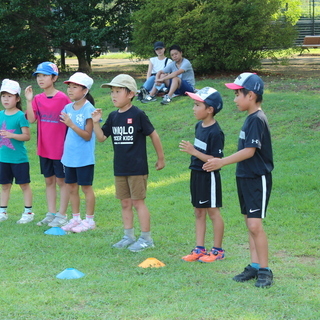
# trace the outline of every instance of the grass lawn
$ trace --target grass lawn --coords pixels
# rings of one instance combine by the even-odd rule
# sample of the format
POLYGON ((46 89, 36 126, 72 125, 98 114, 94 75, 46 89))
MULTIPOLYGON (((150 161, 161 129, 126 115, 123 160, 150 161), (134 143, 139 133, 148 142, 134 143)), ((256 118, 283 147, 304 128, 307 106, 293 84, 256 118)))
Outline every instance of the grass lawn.
MULTIPOLYGON (((166 166, 161 172, 154 169, 156 159, 152 144, 148 140, 150 174, 146 202, 152 214, 152 232, 156 247, 139 253, 111 249, 111 245, 122 237, 123 233, 119 201, 114 198, 114 188, 112 162, 113 154, 111 142, 97 144, 94 189, 97 197, 96 210, 97 229, 86 233, 55 236, 43 234, 47 227, 39 227, 34 224, 46 214, 44 181, 39 172, 38 158, 36 154, 36 126, 32 124, 32 140, 26 143, 29 152, 34 200, 35 222, 25 225, 15 224, 21 214, 23 206, 22 193, 17 185, 13 185, 8 210, 10 219, 0 224, 1 253, 0 266, 1 270, 0 289, 1 310, 0 319, 82 320, 87 319, 142 319, 147 320, 170 319, 234 319, 239 320, 320 319, 320 285, 319 276, 320 264, 319 153, 320 129, 319 102, 319 87, 314 80, 280 79, 265 76, 266 87, 263 108, 268 117, 273 137, 275 168, 273 174, 274 186, 264 226, 269 238, 270 263, 275 279, 274 285, 268 289, 254 288, 254 281, 239 283, 232 281, 232 277, 241 271, 250 262, 246 230, 239 210, 235 182, 235 164, 222 169, 224 207, 221 211, 225 221, 225 234, 223 247, 226 251, 226 259, 212 264, 188 263, 181 260, 195 245, 194 218, 189 193, 189 155, 179 151, 178 144, 182 139, 193 141, 195 120, 192 109, 192 100, 187 97, 176 97, 170 105, 160 106, 160 101, 148 104, 133 103, 145 110, 161 137, 166 157, 166 166), (66 268, 75 268, 86 274, 83 278, 71 280, 60 280, 55 277, 66 268), (138 264, 150 257, 155 257, 167 265, 162 268, 139 268, 138 264)), ((236 151, 238 135, 246 114, 238 112, 233 102, 233 92, 225 88, 224 83, 234 81, 231 77, 197 81, 197 87, 213 86, 221 92, 224 100, 224 109, 216 116, 226 136, 225 156, 236 151)), ((104 108, 104 120, 113 109, 108 90, 99 88, 108 78, 98 77, 91 92, 96 101, 96 107, 104 108)), ((206 244, 209 249, 212 245, 212 229, 208 221, 206 244)), ((33 84, 35 92, 40 92, 33 80, 21 82, 23 89, 29 84, 33 84)), ((66 86, 61 82, 68 77, 60 77, 56 88, 66 91, 66 86)), ((85 212, 82 195, 82 217, 85 212)), ((136 222, 136 235, 140 231, 136 222)))

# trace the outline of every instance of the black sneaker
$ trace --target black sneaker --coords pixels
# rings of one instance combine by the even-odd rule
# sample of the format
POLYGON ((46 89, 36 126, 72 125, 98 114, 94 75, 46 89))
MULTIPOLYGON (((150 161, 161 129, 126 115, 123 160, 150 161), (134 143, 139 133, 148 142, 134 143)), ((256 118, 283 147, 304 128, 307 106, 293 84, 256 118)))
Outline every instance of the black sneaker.
POLYGON ((263 268, 261 268, 258 270, 257 281, 255 284, 256 287, 258 287, 262 288, 271 286, 273 282, 273 274, 271 270, 269 269, 263 268))
POLYGON ((252 279, 257 278, 258 272, 258 270, 254 268, 250 265, 248 265, 244 270, 243 272, 239 274, 234 277, 233 278, 234 281, 240 282, 244 282, 252 279))
POLYGON ((143 86, 142 88, 141 86, 140 91, 138 94, 137 100, 140 100, 141 101, 145 99, 148 94, 148 92, 143 86))

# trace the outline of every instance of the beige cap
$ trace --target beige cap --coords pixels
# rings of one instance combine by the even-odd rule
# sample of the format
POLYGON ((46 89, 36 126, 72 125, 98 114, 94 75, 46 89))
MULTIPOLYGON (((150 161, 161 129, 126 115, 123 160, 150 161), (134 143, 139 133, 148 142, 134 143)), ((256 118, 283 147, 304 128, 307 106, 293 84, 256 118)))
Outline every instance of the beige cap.
POLYGON ((129 75, 125 74, 119 74, 119 75, 112 79, 113 80, 109 83, 105 83, 101 85, 101 88, 116 87, 122 87, 127 88, 135 93, 137 92, 137 85, 135 79, 129 75))

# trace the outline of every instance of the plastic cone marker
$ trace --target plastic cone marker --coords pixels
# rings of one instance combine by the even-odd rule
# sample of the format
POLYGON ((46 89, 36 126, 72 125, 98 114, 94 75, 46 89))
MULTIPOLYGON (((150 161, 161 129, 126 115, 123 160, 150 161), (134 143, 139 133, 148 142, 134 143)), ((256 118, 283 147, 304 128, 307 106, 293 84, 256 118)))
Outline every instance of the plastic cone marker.
POLYGON ((59 227, 53 227, 49 229, 44 232, 45 234, 52 235, 65 235, 67 234, 64 230, 59 227))
POLYGON ((137 266, 144 268, 150 268, 148 267, 152 268, 154 267, 156 268, 163 267, 166 265, 157 259, 155 258, 149 258, 147 259, 137 266))
POLYGON ((56 278, 61 279, 77 279, 82 277, 86 275, 85 274, 74 268, 67 268, 56 276, 56 278))

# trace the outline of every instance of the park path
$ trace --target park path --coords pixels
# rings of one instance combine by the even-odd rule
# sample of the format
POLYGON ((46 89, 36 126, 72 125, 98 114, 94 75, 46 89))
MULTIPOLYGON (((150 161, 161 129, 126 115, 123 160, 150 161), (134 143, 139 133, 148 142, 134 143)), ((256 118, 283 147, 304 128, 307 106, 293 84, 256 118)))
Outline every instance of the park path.
MULTIPOLYGON (((274 64, 271 59, 263 59, 261 72, 283 75, 286 76, 311 78, 320 76, 320 54, 305 52, 301 55, 296 54, 286 60, 286 63, 282 64, 274 64)), ((143 60, 139 61, 127 59, 101 59, 92 59, 92 68, 93 72, 133 72, 137 72, 140 66, 148 64, 148 60, 143 60)), ((77 70, 78 66, 77 59, 66 58, 66 63, 72 71, 77 70)))

